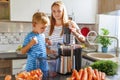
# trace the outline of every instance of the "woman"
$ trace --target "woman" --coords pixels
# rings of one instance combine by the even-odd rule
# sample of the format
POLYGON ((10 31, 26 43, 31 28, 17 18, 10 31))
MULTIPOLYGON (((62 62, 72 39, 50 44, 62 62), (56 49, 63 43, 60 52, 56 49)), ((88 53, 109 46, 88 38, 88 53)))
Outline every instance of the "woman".
MULTIPOLYGON (((74 35, 78 41, 83 42, 85 41, 85 37, 81 34, 80 30, 76 23, 74 21, 68 20, 68 17, 66 9, 64 3, 61 1, 56 1, 52 4, 51 9, 51 13, 52 11, 51 16, 50 22, 51 24, 49 28, 48 26, 48 30, 46 30, 47 32, 45 33, 49 35, 46 35, 46 41, 47 43, 52 45, 52 47, 56 52, 58 42, 59 43, 63 43, 63 27, 67 26, 71 31, 72 33, 71 37, 71 41, 69 42, 73 42, 74 40, 73 41, 73 34, 74 35), (51 41, 53 43, 50 43, 50 39, 51 41)), ((53 50, 52 52, 54 52, 53 50)))

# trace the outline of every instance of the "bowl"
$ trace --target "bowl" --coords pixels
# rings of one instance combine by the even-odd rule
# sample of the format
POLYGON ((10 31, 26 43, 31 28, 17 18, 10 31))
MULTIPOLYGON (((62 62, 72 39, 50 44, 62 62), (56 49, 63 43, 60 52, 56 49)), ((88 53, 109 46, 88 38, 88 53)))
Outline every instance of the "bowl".
POLYGON ((117 60, 116 56, 110 53, 100 53, 94 52, 96 53, 88 53, 87 56, 96 60, 111 60, 116 62, 117 60))

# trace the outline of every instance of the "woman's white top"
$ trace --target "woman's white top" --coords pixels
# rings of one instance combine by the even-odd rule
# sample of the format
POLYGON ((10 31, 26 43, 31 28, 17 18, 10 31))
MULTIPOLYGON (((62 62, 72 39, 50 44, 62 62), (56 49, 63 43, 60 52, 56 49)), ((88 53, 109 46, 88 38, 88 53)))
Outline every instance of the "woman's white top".
MULTIPOLYGON (((50 39, 52 41, 52 45, 51 48, 55 50, 59 47, 57 47, 58 45, 56 44, 60 43, 63 43, 63 36, 60 36, 62 30, 62 26, 56 26, 55 25, 54 30, 51 36, 49 36, 49 33, 50 27, 49 25, 46 29, 45 33, 45 37, 50 39)), ((72 33, 70 36, 70 44, 76 43, 75 42, 75 38, 72 33)), ((76 29, 79 29, 78 25, 76 23, 76 29)))

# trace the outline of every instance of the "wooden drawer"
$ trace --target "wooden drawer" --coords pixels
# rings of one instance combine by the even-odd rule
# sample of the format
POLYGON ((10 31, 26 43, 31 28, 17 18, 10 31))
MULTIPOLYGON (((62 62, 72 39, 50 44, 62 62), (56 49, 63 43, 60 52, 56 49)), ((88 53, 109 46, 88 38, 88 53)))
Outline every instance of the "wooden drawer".
POLYGON ((0 76, 4 76, 8 74, 10 74, 11 76, 12 72, 12 61, 10 60, 0 60, 0 76))

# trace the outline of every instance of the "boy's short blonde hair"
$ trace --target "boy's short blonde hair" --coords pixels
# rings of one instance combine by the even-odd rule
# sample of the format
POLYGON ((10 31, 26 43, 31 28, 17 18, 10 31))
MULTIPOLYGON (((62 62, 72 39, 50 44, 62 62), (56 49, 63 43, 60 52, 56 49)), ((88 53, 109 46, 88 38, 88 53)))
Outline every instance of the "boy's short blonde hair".
POLYGON ((34 13, 34 14, 32 18, 32 23, 39 23, 40 22, 44 24, 48 24, 49 26, 49 22, 50 22, 48 17, 45 13, 41 12, 38 12, 34 13))

